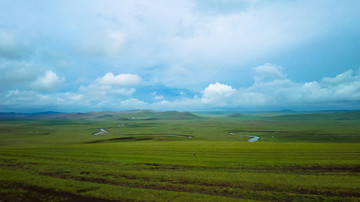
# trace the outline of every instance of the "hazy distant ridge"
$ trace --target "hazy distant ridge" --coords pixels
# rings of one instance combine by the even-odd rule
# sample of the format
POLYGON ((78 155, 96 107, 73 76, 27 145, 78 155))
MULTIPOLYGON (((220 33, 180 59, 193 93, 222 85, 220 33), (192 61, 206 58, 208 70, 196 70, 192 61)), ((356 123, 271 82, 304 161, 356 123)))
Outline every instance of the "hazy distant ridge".
POLYGON ((130 120, 128 121, 135 120, 183 120, 200 119, 201 117, 196 115, 189 112, 168 111, 164 112, 160 112, 149 110, 133 110, 129 111, 122 111, 118 112, 108 111, 99 112, 77 113, 64 113, 56 112, 48 111, 50 112, 28 113, 18 113, 12 112, 0 113, 0 119, 60 119, 64 119, 87 120, 114 119, 123 120, 130 120))

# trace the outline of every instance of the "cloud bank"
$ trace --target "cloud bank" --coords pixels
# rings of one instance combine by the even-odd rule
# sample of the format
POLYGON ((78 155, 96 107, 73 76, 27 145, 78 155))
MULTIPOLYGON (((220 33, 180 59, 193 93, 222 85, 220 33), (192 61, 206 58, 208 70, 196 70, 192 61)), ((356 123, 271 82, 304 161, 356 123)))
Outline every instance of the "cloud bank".
POLYGON ((340 3, 334 0, 304 1, 224 0, 191 0, 177 1, 157 0, 153 1, 133 0, 115 1, 85 0, 73 1, 67 0, 50 2, 42 0, 32 2, 16 1, 0 1, 0 88, 0 111, 42 111, 47 110, 72 111, 125 110, 132 108, 149 108, 161 110, 226 110, 230 109, 253 110, 290 108, 295 109, 359 109, 359 75, 360 59, 358 55, 360 48, 359 11, 360 1, 347 1, 340 3))
POLYGON ((319 81, 298 82, 290 80, 284 72, 284 68, 267 62, 263 65, 253 68, 253 84, 249 87, 235 88, 228 84, 224 84, 219 82, 211 83, 193 97, 189 97, 181 90, 178 95, 184 95, 185 97, 167 100, 166 95, 161 95, 155 92, 149 93, 150 101, 145 101, 133 96, 137 88, 142 88, 141 83, 142 79, 137 74, 120 74, 106 73, 105 75, 94 80, 87 86, 80 86, 77 92, 48 92, 67 80, 60 78, 52 71, 48 71, 43 75, 29 82, 32 88, 27 88, 7 91, 2 97, 3 101, 2 106, 12 107, 27 106, 30 108, 38 109, 48 107, 79 109, 86 109, 90 107, 95 110, 112 110, 145 109, 171 110, 175 109, 182 110, 203 110, 224 109, 253 110, 270 110, 293 109, 303 110, 330 109, 357 109, 360 105, 360 69, 357 71, 349 70, 334 77, 325 77, 319 81))
POLYGON ((243 109, 249 108, 257 108, 268 109, 275 108, 279 109, 284 108, 299 108, 303 109, 332 108, 338 108, 340 103, 347 103, 347 106, 342 106, 343 108, 354 109, 358 108, 360 96, 360 82, 359 71, 355 72, 352 70, 347 71, 332 78, 325 77, 320 81, 313 81, 302 83, 293 81, 287 78, 281 70, 283 68, 267 63, 254 69, 255 73, 253 86, 246 88, 235 89, 228 85, 217 83, 209 85, 203 92, 200 103, 208 105, 212 107, 223 107, 225 106, 230 108, 239 107, 243 109))

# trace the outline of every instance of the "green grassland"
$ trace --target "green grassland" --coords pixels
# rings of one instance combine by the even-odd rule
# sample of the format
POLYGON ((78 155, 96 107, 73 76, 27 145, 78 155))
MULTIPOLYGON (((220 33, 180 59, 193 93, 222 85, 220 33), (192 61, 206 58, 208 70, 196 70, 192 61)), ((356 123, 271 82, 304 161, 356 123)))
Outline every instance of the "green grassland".
POLYGON ((360 112, 354 112, 303 114, 283 114, 279 113, 210 115, 175 112, 157 112, 143 111, 87 113, 81 114, 63 114, 20 116, 7 115, 0 120, 0 201, 233 201, 360 201, 360 112), (261 140, 254 142, 247 142, 253 136, 259 136, 261 140), (101 128, 108 130, 107 134, 95 135, 101 128))

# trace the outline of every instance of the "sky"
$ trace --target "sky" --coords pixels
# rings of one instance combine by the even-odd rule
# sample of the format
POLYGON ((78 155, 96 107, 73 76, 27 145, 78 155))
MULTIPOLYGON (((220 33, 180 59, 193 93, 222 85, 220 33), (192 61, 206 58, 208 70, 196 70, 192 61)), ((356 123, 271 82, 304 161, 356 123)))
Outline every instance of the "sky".
POLYGON ((1 0, 0 5, 0 112, 24 112, 57 111, 63 112, 116 111, 139 109, 194 111, 234 110, 239 111, 308 110, 360 110, 360 1, 356 0, 276 0, 272 1, 260 0, 100 0, 35 0, 31 1, 15 0, 1 0))

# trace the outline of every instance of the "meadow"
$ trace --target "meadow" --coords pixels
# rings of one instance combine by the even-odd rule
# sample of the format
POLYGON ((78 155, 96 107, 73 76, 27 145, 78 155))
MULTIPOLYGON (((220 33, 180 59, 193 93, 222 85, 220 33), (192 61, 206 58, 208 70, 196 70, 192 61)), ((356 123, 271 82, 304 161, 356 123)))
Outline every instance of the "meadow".
POLYGON ((172 112, 133 111, 129 112, 106 112, 79 114, 67 114, 20 116, 8 116, 0 119, 0 200, 5 201, 243 201, 360 201, 360 112, 288 114, 280 113, 246 114, 199 114, 172 112), (94 136, 101 128, 105 129, 108 133, 94 136), (261 138, 255 142, 247 142, 254 135, 261 138))

